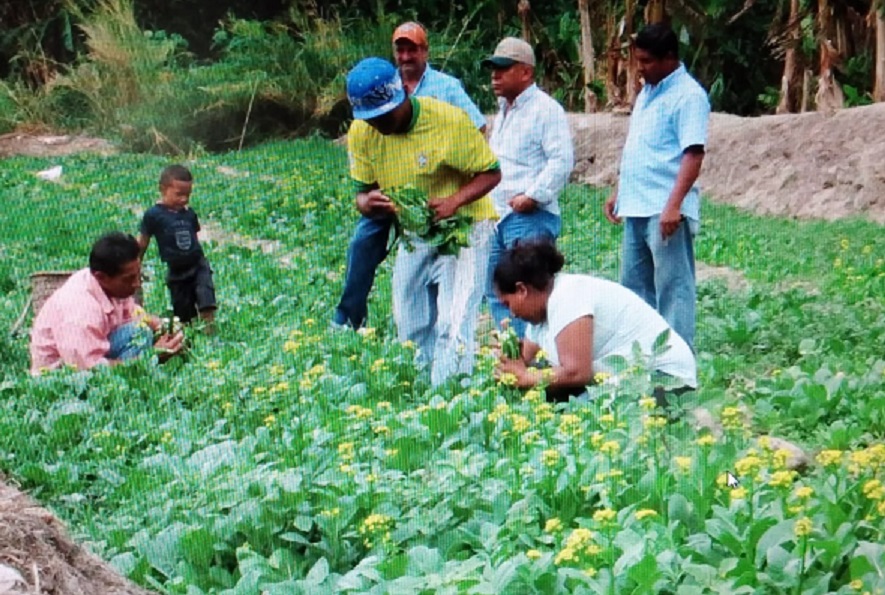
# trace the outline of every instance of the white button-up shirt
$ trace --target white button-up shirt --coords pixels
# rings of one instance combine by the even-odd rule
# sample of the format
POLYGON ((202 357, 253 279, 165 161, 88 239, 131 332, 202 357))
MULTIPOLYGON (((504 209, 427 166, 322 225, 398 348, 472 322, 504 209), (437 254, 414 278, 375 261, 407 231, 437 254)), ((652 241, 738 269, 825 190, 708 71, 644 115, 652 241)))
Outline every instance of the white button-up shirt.
POLYGON ((517 194, 524 194, 537 202, 540 208, 559 215, 558 196, 567 183, 574 164, 574 148, 565 112, 559 103, 533 84, 525 90, 508 106, 504 98, 499 99, 500 110, 495 119, 490 137, 490 145, 499 160, 503 179, 490 193, 498 215, 502 218, 512 210, 507 202, 517 194))

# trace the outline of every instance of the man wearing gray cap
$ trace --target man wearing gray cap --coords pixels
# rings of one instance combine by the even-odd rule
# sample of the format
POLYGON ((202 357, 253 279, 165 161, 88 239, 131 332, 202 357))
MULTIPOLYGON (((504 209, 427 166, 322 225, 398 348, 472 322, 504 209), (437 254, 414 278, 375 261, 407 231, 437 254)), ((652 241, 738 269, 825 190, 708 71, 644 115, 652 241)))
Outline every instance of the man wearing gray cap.
MULTIPOLYGON (((573 145, 564 109, 534 83, 535 56, 532 46, 520 39, 509 37, 499 43, 493 55, 483 60, 482 65, 490 69, 492 88, 499 100, 499 112, 494 120, 489 142, 501 165, 502 181, 490 194, 499 217, 490 257, 489 279, 503 253, 521 240, 545 238, 553 241, 560 234, 561 222, 558 196, 565 186, 574 164, 573 145)), ((511 313, 499 300, 490 284, 486 294, 497 326, 511 313)), ((524 336, 525 322, 516 318, 511 325, 520 337, 524 336)))

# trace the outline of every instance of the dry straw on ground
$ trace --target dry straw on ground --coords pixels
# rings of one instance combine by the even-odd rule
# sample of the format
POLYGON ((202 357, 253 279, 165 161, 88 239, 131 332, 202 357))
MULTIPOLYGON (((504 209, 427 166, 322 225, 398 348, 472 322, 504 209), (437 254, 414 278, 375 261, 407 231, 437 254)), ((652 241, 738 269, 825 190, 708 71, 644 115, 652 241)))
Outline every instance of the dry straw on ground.
POLYGON ((121 577, 113 568, 71 540, 60 521, 46 509, 39 506, 29 497, 9 485, 0 476, 0 595, 146 595, 150 593, 121 577))

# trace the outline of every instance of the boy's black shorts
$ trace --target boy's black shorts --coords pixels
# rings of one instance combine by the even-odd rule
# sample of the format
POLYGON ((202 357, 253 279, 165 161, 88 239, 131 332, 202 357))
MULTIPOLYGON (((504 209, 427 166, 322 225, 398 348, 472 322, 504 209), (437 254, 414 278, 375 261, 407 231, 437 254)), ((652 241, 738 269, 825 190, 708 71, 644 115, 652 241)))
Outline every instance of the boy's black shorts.
POLYGON ((197 264, 183 271, 169 271, 167 278, 167 286, 169 290, 174 314, 184 323, 189 322, 195 318, 200 311, 213 310, 217 307, 212 271, 206 258, 201 258, 197 264))

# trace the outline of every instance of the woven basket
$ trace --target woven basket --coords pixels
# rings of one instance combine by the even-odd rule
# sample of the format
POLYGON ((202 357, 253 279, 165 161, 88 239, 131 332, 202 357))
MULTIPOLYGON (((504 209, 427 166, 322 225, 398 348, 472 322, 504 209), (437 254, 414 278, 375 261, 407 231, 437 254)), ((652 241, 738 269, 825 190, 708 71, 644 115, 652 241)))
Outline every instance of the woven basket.
POLYGON ((34 315, 38 314, 46 300, 76 271, 41 271, 31 274, 31 288, 32 308, 34 315))
MULTIPOLYGON (((76 271, 42 271, 31 274, 31 303, 33 312, 35 316, 37 315, 47 299, 73 275, 76 271)), ((143 305, 143 291, 140 287, 133 296, 137 304, 143 305)))

